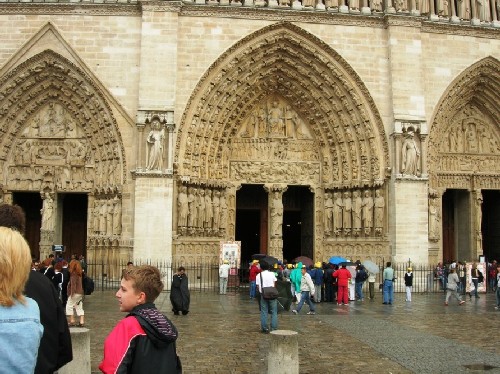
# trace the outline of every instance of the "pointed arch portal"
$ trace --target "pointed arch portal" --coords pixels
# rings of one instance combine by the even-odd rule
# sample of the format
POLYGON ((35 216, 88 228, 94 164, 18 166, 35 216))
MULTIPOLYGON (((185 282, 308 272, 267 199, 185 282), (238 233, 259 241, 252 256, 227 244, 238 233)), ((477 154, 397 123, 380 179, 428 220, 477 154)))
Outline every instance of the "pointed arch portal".
POLYGON ((430 206, 439 207, 437 212, 430 216, 429 227, 429 237, 436 247, 437 257, 446 260, 477 260, 480 254, 492 259, 500 257, 500 213, 497 208, 500 201, 500 106, 500 62, 491 56, 477 62, 468 68, 453 81, 437 106, 429 135, 429 154, 430 206))
MULTIPOLYGON (((368 91, 357 74, 337 52, 314 36, 293 24, 282 22, 264 28, 242 39, 222 55, 207 71, 192 94, 182 118, 176 145, 175 167, 180 181, 180 205, 185 207, 176 226, 179 236, 176 245, 178 255, 199 242, 190 242, 201 237, 209 241, 225 238, 234 240, 237 203, 235 191, 243 185, 262 185, 269 194, 278 194, 283 201, 288 186, 307 186, 314 195, 310 210, 301 213, 317 223, 324 221, 324 191, 338 192, 361 195, 367 188, 369 196, 375 196, 375 190, 383 186, 389 164, 388 147, 382 121, 368 91), (207 194, 210 205, 216 197, 217 207, 228 220, 227 227, 200 220, 199 204, 207 205, 207 194)), ((309 232, 314 250, 308 249, 307 254, 321 260, 332 251, 355 253, 352 248, 358 243, 360 253, 370 257, 376 254, 373 239, 382 241, 371 227, 362 232, 346 230, 338 235, 352 239, 348 246, 338 246, 332 227, 323 229, 323 224, 315 224, 316 232, 309 232), (368 244, 364 240, 369 238, 373 241, 368 244)), ((272 206, 273 199, 269 199, 268 213, 259 215, 269 217, 268 232, 260 237, 269 237, 268 247, 256 249, 281 257, 283 244, 281 226, 273 223, 273 213, 282 218, 272 206)))

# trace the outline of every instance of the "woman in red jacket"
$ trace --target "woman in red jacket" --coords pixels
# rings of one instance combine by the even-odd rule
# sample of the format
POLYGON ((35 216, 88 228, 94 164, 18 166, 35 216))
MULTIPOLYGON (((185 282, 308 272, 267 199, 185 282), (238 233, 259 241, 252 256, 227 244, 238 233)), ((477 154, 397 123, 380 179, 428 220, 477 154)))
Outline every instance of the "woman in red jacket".
POLYGON ((344 305, 348 305, 348 288, 351 277, 350 271, 346 269, 346 265, 344 263, 341 268, 335 271, 332 276, 337 279, 338 286, 337 303, 339 305, 343 304, 344 305))

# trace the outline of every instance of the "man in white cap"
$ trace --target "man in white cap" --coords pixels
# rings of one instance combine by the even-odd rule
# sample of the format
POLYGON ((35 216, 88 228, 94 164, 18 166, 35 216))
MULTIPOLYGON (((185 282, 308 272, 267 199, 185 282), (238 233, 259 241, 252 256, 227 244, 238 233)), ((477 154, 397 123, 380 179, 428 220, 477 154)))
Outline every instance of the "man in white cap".
POLYGON ((223 260, 223 262, 220 266, 219 270, 220 284, 220 293, 221 295, 226 294, 227 288, 228 279, 230 266, 229 265, 229 261, 227 260, 223 260))

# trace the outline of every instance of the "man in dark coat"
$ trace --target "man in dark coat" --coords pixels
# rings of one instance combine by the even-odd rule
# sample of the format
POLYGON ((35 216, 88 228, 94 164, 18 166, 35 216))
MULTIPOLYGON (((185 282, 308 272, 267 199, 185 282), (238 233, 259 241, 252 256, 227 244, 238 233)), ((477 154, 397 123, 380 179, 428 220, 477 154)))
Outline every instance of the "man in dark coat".
POLYGON ((172 285, 171 290, 170 298, 172 305, 172 310, 176 316, 181 311, 183 315, 187 315, 189 311, 190 295, 188 285, 188 278, 185 272, 185 267, 179 267, 177 273, 173 275, 172 285))
MULTIPOLYGON (((51 374, 73 359, 71 337, 65 314, 55 288, 47 277, 41 273, 36 271, 31 271, 25 289, 25 294, 36 301, 40 310, 40 319, 44 329, 39 348, 35 370, 35 374, 51 374)), ((16 205, 0 204, 0 226, 15 228, 20 232, 24 234, 25 226, 25 214, 21 207, 16 205)))

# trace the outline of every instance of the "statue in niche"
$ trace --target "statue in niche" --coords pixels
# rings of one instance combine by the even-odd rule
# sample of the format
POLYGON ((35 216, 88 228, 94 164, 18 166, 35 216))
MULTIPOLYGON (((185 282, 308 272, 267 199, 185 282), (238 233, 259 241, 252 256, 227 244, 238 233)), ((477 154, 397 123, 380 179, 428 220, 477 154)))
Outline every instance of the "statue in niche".
POLYGON ((283 205, 282 198, 281 194, 276 190, 273 194, 271 209, 271 226, 272 228, 271 232, 271 236, 280 237, 282 236, 283 212, 283 205))
POLYGON ((268 121, 270 133, 270 136, 277 136, 279 137, 284 136, 284 124, 283 111, 279 104, 278 100, 273 100, 271 107, 268 111, 268 121))
POLYGON ((375 232, 377 235, 381 235, 383 231, 384 223, 385 200, 381 193, 381 192, 378 188, 375 192, 374 205, 374 222, 375 232))
POLYGON ((476 127, 474 123, 468 123, 463 125, 463 129, 465 134, 465 151, 471 153, 478 153, 478 149, 476 127))
POLYGON ((214 231, 219 229, 220 219, 220 192, 219 190, 215 190, 213 194, 212 204, 213 206, 213 227, 214 231))
POLYGON ((382 0, 370 0, 371 8, 372 12, 382 12, 382 0))
POLYGON ((211 197, 212 193, 210 189, 206 189, 205 192, 205 207, 204 224, 204 228, 207 229, 211 229, 212 227, 213 212, 212 199, 211 197))
POLYGON ((178 227, 186 227, 188 222, 187 223, 188 213, 188 202, 187 187, 183 186, 181 186, 178 196, 178 227))
POLYGON ((463 152, 463 147, 462 134, 457 126, 452 126, 449 130, 449 136, 448 134, 449 142, 449 151, 459 153, 463 152))
POLYGON ((197 202, 197 207, 198 211, 197 214, 198 218, 196 226, 197 227, 202 229, 204 224, 205 218, 205 208, 206 210, 205 201, 205 192, 203 188, 199 188, 201 189, 198 189, 197 202))
POLYGON ((406 175, 410 175, 417 176, 420 174, 420 168, 419 164, 420 156, 420 152, 414 138, 414 133, 411 129, 407 134, 405 139, 402 145, 402 174, 406 175))
POLYGON ((353 230, 353 232, 355 236, 359 236, 359 235, 361 231, 361 218, 363 202, 362 201, 361 192, 357 190, 353 191, 352 208, 353 230))
POLYGON ((227 226, 228 216, 228 209, 226 197, 226 193, 222 191, 220 198, 220 223, 219 227, 221 230, 225 230, 227 226))
MULTIPOLYGON (((457 0, 458 16, 461 20, 470 20, 471 16, 470 0, 457 0)), ((476 0, 471 0, 474 1, 476 0)))
POLYGON ((352 219, 351 215, 352 211, 352 203, 351 194, 349 191, 345 191, 343 195, 344 196, 343 201, 343 229, 344 233, 346 236, 350 235, 352 226, 352 219))
POLYGON ((39 120, 38 135, 40 137, 61 137, 65 135, 64 119, 64 115, 63 111, 57 110, 55 103, 50 103, 41 115, 42 118, 39 120))
POLYGON ((41 212, 42 219, 41 228, 43 230, 52 231, 54 228, 53 212, 54 210, 54 202, 49 192, 45 192, 47 193, 42 193, 42 197, 43 201, 41 212))
POLYGON ((95 199, 93 204, 92 215, 93 220, 92 221, 92 228, 94 233, 98 232, 99 228, 99 201, 96 199, 95 199))
POLYGON ((113 203, 112 199, 108 199, 107 204, 107 211, 106 230, 106 235, 111 236, 113 232, 113 203))
POLYGON ((325 195, 325 233, 330 236, 333 226, 333 209, 334 205, 331 192, 330 194, 328 191, 325 195))
POLYGON ((333 196, 334 198, 333 217, 334 215, 334 231, 335 235, 339 236, 341 234, 343 225, 342 220, 343 204, 342 197, 340 192, 334 192, 333 196))
POLYGON ((197 203, 198 199, 197 198, 196 189, 192 187, 189 187, 188 190, 187 200, 189 213, 188 220, 188 227, 192 228, 196 226, 197 220, 197 211, 198 213, 197 203))
POLYGON ((438 205, 439 200, 435 198, 430 198, 429 201, 429 237, 432 239, 439 239, 441 226, 440 221, 440 215, 438 205))
POLYGON ((101 200, 100 202, 99 217, 99 232, 102 236, 106 234, 107 222, 107 204, 106 200, 101 200))
POLYGON ((483 124, 481 124, 477 126, 477 132, 479 141, 478 143, 479 147, 478 152, 481 153, 491 153, 489 136, 488 127, 483 124))
POLYGON ((121 215, 122 211, 121 202, 120 198, 116 195, 113 200, 113 230, 112 234, 115 235, 120 235, 122 227, 121 226, 121 215))
POLYGON ((362 215, 364 231, 366 236, 370 236, 373 223, 373 212, 374 202, 370 191, 365 189, 364 196, 362 202, 362 215))
POLYGON ((147 151, 146 170, 155 170, 159 171, 162 169, 163 157, 163 146, 165 135, 164 129, 162 129, 160 123, 159 119, 155 117, 151 123, 151 128, 152 128, 147 137, 147 151))
POLYGON ((284 113, 284 117, 286 134, 287 138, 296 138, 296 120, 294 115, 295 113, 294 112, 288 104, 285 108, 284 113))
POLYGON ((480 19, 480 21, 485 22, 490 22, 491 18, 490 17, 490 11, 489 0, 473 0, 471 1, 476 1, 476 10, 477 14, 476 18, 480 19))

